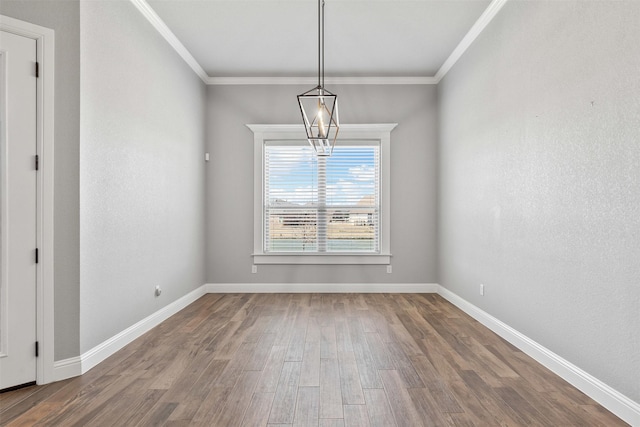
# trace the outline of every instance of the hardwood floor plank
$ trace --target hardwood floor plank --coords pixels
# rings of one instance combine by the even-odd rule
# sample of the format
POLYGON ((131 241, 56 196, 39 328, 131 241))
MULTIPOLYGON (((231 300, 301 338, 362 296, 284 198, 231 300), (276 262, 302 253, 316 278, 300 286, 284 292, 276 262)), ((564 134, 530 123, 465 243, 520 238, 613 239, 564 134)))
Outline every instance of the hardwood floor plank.
POLYGON ((343 406, 338 360, 336 359, 321 359, 320 373, 320 418, 343 418, 343 406))
POLYGON ((364 389, 365 400, 369 417, 369 420, 371 427, 392 427, 397 426, 396 422, 384 389, 380 388, 381 389, 364 389))
POLYGON ((52 425, 61 425, 78 423, 81 419, 87 421, 96 416, 103 407, 104 403, 117 394, 124 390, 138 378, 134 374, 127 376, 116 376, 102 377, 98 387, 92 389, 84 390, 71 401, 66 406, 56 417, 51 420, 52 425))
POLYGON ((185 349, 179 352, 169 364, 165 366, 161 373, 153 376, 156 379, 150 384, 149 388, 154 389, 167 390, 178 380, 188 366, 192 359, 191 351, 185 349))
POLYGON ((202 357, 195 360, 183 372, 182 376, 174 383, 163 397, 163 402, 174 402, 179 404, 179 410, 187 420, 191 419, 199 407, 213 388, 215 382, 225 369, 229 362, 225 360, 212 360, 206 365, 206 358, 202 357))
POLYGON ((333 359, 337 359, 337 342, 336 337, 335 324, 330 326, 325 326, 321 327, 321 348, 320 346, 321 354, 321 359, 327 359, 331 358, 333 359))
POLYGON ((262 371, 267 361, 276 338, 276 333, 264 333, 260 338, 254 349, 252 354, 245 365, 243 370, 249 370, 262 371))
POLYGON ((275 394, 269 419, 269 424, 292 424, 294 419, 296 398, 301 368, 301 362, 289 362, 284 362, 281 374, 275 394))
POLYGON ((244 417, 245 411, 251 401, 255 386, 260 376, 260 372, 251 370, 247 370, 242 373, 238 381, 227 398, 224 408, 215 417, 208 419, 209 425, 232 426, 240 425, 244 417))
POLYGON ((451 425, 450 421, 442 410, 429 390, 425 388, 411 388, 407 390, 419 415, 424 425, 431 426, 444 426, 451 425))
POLYGON ((350 427, 370 427, 370 424, 366 405, 362 404, 356 405, 344 405, 343 412, 344 410, 344 422, 345 426, 350 427))
POLYGON ((484 382, 482 378, 474 371, 461 371, 459 375, 488 412, 490 412, 495 419, 499 420, 500 424, 515 425, 528 425, 528 418, 523 414, 518 413, 511 408, 503 401, 499 397, 491 386, 484 382))
POLYGON ((257 392, 254 393, 248 408, 245 412, 242 422, 242 427, 263 427, 267 425, 271 407, 275 394, 276 393, 267 393, 257 392))
POLYGON ((348 318, 347 321, 357 364, 361 382, 362 388, 382 388, 382 383, 379 377, 374 358, 367 343, 365 334, 359 318, 348 318))
POLYGON ((32 407, 24 413, 11 421, 7 418, 0 415, 0 425, 10 427, 31 427, 36 425, 49 415, 49 414, 59 412, 63 404, 59 402, 45 402, 45 403, 32 407))
POLYGON ((441 411, 447 413, 455 413, 464 412, 445 381, 436 370, 426 356, 414 356, 411 360, 429 393, 433 398, 436 404, 441 411))
POLYGON ((288 345, 287 351, 285 357, 285 361, 290 362, 299 362, 303 360, 305 341, 307 329, 306 321, 304 324, 296 323, 291 339, 288 345))
POLYGON ((353 352, 353 346, 348 326, 346 317, 340 317, 335 320, 336 344, 338 356, 342 353, 347 352, 353 352))
POLYGON ((57 383, 0 394, 0 426, 166 426, 170 427, 243 425, 250 426, 406 426, 590 426, 616 427, 626 425, 611 413, 436 294, 207 294, 81 376, 57 383))
POLYGON ((589 404, 585 405, 579 405, 584 411, 588 420, 591 424, 605 427, 606 426, 618 425, 620 420, 608 411, 601 406, 597 404, 589 404))
POLYGON ((222 411, 226 404, 229 396, 232 389, 225 387, 212 387, 203 401, 197 402, 178 403, 179 405, 169 418, 169 420, 186 420, 193 425, 206 425, 207 422, 218 415, 222 411))
MULTIPOLYGON (((0 393, 0 415, 5 412, 14 405, 36 394, 42 394, 45 399, 51 391, 51 385, 40 387, 34 385, 9 392, 0 393)), ((40 397, 34 397, 34 401, 38 401, 40 397)))
POLYGON ((399 374, 406 388, 420 388, 424 387, 424 384, 410 360, 401 348, 396 345, 390 345, 388 348, 388 353, 391 359, 391 361, 395 369, 399 374))
POLYGON ((515 412, 522 418, 526 420, 526 424, 530 425, 539 423, 543 425, 551 425, 553 424, 546 415, 547 411, 539 411, 536 409, 514 389, 510 387, 499 387, 494 389, 497 395, 515 412))
POLYGON ((317 315, 315 316, 309 317, 307 325, 306 335, 305 338, 305 342, 316 342, 320 343, 322 339, 321 334, 321 329, 320 320, 317 315))
POLYGON ((395 369, 391 359, 387 345, 381 339, 377 332, 372 333, 366 333, 366 340, 375 364, 376 369, 381 370, 386 370, 395 369))
POLYGON ((340 381, 343 404, 348 405, 364 405, 364 396, 360 380, 357 362, 353 352, 341 352, 338 360, 339 366, 340 381))
POLYGON ((276 338, 274 345, 283 346, 287 347, 296 328, 296 325, 306 322, 308 318, 308 307, 301 306, 301 301, 296 298, 297 294, 288 296, 287 301, 287 306, 283 317, 280 323, 276 338))
POLYGON ((0 421, 5 423, 22 416, 27 412, 38 413, 47 413, 42 411, 37 408, 39 403, 43 401, 52 403, 49 407, 53 412, 53 408, 58 408, 61 402, 53 397, 61 391, 71 379, 64 382, 50 384, 43 386, 33 386, 13 391, 0 394, 0 421))
POLYGON ((446 393, 439 394, 436 392, 432 392, 433 397, 444 407, 449 407, 447 414, 452 416, 459 412, 461 407, 465 414, 474 419, 474 424, 479 425, 500 425, 498 421, 483 405, 470 388, 457 373, 461 372, 453 366, 455 362, 440 353, 432 347, 428 359, 432 364, 437 373, 446 385, 446 393), (453 401, 450 399, 453 395, 453 401))
POLYGON ((548 394, 543 392, 538 392, 523 378, 509 380, 505 380, 505 384, 513 389, 535 408, 544 408, 544 416, 553 425, 575 425, 588 424, 588 420, 582 418, 576 413, 575 409, 566 405, 562 405, 552 399, 548 399, 548 394))
POLYGON ((422 425, 420 415, 416 409, 399 373, 395 370, 382 370, 379 373, 384 385, 385 391, 396 422, 399 427, 408 426, 418 426, 422 425))
POLYGON ((318 426, 321 427, 345 427, 344 420, 342 419, 320 419, 319 422, 318 426))
POLYGON ((320 386, 320 371, 321 349, 320 342, 316 341, 306 341, 301 369, 300 384, 301 387, 305 387, 320 386))
MULTIPOLYGON (((165 403, 161 405, 154 407, 156 408, 138 423, 134 425, 138 426, 151 426, 163 425, 168 419, 171 414, 175 409, 177 407, 177 403, 172 402, 170 403, 165 403)), ((86 425, 85 423, 80 425, 86 425)))
POLYGON ((415 340, 410 333, 405 327, 399 319, 398 323, 390 326, 392 335, 394 336, 394 342, 397 342, 407 356, 419 355, 422 354, 422 351, 415 340))
POLYGON ((206 350, 213 353, 216 359, 220 359, 227 360, 231 358, 240 342, 236 342, 236 333, 242 324, 242 321, 229 321, 227 322, 221 323, 216 331, 214 335, 207 334, 207 345, 206 350))
POLYGON ((256 393, 275 393, 281 373, 286 351, 286 346, 273 346, 263 369, 262 374, 256 389, 256 393))
POLYGON ((257 345, 254 341, 247 343, 242 343, 239 347, 235 355, 228 363, 221 374, 217 378, 214 383, 218 387, 229 388, 233 388, 241 373, 250 360, 257 345))
POLYGON ((293 426, 296 427, 314 427, 318 425, 319 421, 319 406, 320 394, 319 387, 301 387, 298 388, 298 392, 294 419, 293 426))
POLYGON ((86 423, 81 420, 78 424, 83 425, 107 425, 111 424, 116 425, 135 425, 155 406, 166 393, 166 390, 150 389, 142 393, 142 399, 137 399, 129 393, 122 394, 113 402, 107 402, 103 411, 89 422, 86 423), (115 414, 111 408, 115 406, 122 409, 115 414))

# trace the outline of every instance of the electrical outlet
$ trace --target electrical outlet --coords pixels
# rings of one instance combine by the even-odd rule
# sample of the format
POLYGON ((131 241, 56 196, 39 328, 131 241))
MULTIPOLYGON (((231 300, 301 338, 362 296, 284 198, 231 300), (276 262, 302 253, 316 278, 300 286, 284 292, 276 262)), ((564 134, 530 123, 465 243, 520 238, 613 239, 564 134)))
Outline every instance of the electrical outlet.
POLYGON ((251 272, 254 274, 258 273, 257 272, 257 265, 252 265, 251 272))
POLYGON ((480 284, 480 295, 483 296, 484 296, 484 290, 485 292, 484 285, 485 284, 480 284))
POLYGON ((387 265, 387 269, 386 269, 388 274, 391 274, 392 272, 392 265, 387 265))

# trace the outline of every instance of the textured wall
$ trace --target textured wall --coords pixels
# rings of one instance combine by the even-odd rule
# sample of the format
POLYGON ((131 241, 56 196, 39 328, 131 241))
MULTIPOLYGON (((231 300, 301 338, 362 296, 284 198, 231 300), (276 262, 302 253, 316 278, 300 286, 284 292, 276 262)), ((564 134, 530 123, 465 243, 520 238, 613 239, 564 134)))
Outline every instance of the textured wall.
POLYGON ((640 58, 638 54, 640 2, 597 2, 575 1, 552 2, 510 1, 440 84, 440 130, 439 241, 441 284, 634 400, 640 401, 640 58), (485 297, 479 297, 479 283, 486 284, 485 297))
POLYGON ((211 86, 208 97, 208 150, 212 153, 208 170, 208 262, 207 282, 219 283, 433 283, 436 279, 436 91, 434 86, 337 86, 329 88, 339 95, 341 123, 399 123, 391 135, 391 245, 393 273, 387 275, 385 266, 310 266, 260 265, 257 274, 251 274, 253 243, 253 134, 245 124, 280 124, 299 123, 301 119, 295 96, 310 88, 293 86, 211 86))
POLYGON ((79 282, 80 278, 79 255, 79 131, 80 109, 80 37, 79 2, 75 0, 53 1, 1 0, 0 5, 0 14, 55 30, 55 113, 54 136, 55 140, 54 153, 55 172, 54 203, 54 278, 55 344, 54 355, 56 361, 79 355, 79 282))
POLYGON ((81 352, 85 352, 204 283, 204 198, 205 178, 204 161, 206 88, 202 82, 130 2, 82 2, 80 7, 82 68, 81 81, 80 211, 81 225, 81 352), (158 299, 154 297, 154 285, 160 285, 164 291, 158 299))

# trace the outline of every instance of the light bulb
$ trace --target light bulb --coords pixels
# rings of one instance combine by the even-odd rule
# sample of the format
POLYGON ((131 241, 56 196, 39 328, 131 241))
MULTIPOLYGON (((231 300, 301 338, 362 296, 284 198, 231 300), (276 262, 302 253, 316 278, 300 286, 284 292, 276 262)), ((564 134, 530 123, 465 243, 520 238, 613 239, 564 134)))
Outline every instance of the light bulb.
POLYGON ((319 103, 318 108, 317 118, 319 134, 319 137, 323 139, 327 137, 327 131, 324 118, 324 105, 323 103, 319 103))

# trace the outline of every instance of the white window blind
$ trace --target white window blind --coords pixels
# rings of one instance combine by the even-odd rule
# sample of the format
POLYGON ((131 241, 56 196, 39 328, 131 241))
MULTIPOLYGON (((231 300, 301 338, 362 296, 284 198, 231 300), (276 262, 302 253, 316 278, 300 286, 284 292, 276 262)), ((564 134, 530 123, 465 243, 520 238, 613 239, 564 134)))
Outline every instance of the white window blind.
POLYGON ((380 253, 380 141, 358 141, 351 143, 344 141, 337 145, 331 157, 317 157, 307 141, 266 141, 264 149, 263 180, 264 222, 263 253, 380 253))

